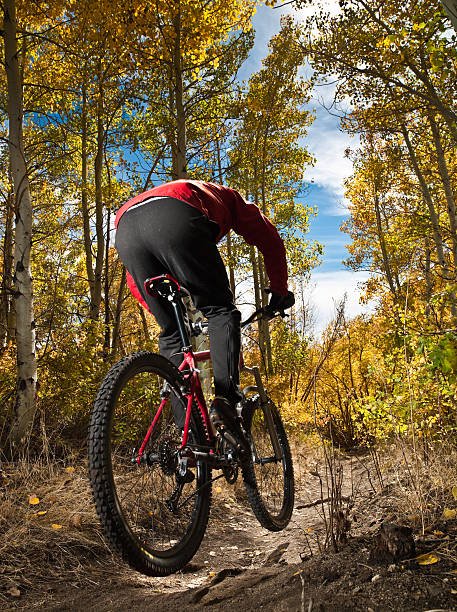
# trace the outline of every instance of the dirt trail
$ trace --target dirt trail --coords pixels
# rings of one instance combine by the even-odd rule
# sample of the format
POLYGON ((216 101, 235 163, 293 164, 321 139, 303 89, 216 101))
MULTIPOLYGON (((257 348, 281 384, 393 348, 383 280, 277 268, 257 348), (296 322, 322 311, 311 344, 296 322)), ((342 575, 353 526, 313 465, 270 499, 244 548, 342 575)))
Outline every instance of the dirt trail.
POLYGON ((272 533, 260 527, 247 505, 234 497, 242 497, 242 487, 226 488, 215 483, 213 510, 206 536, 199 551, 189 565, 177 574, 164 578, 149 578, 133 572, 120 563, 110 569, 93 567, 93 587, 87 577, 80 583, 50 583, 41 587, 42 597, 35 591, 8 609, 64 611, 92 611, 96 612, 155 609, 165 612, 216 610, 220 612, 247 611, 301 612, 307 610, 312 612, 349 611, 379 612, 387 609, 408 612, 435 610, 457 610, 457 576, 452 571, 455 564, 443 561, 439 566, 422 567, 406 563, 377 566, 369 561, 370 539, 382 521, 389 518, 389 502, 380 494, 375 494, 368 480, 366 469, 362 463, 353 459, 345 459, 343 463, 345 474, 343 494, 348 497, 356 486, 358 503, 352 516, 352 537, 347 546, 337 553, 330 551, 318 553, 317 541, 323 542, 325 533, 320 504, 311 505, 322 497, 319 478, 310 474, 315 465, 302 465, 297 480, 296 508, 291 523, 282 533, 272 533))
MULTIPOLYGON (((282 532, 274 533, 262 528, 255 518, 246 500, 242 481, 233 487, 216 482, 213 488, 213 506, 207 531, 201 547, 190 564, 179 573, 163 578, 150 578, 131 571, 121 563, 106 575, 106 582, 93 590, 73 585, 44 585, 45 600, 38 598, 24 602, 23 609, 38 607, 51 610, 84 610, 89 596, 92 610, 118 610, 142 608, 144 604, 143 596, 158 598, 163 606, 168 595, 174 595, 165 609, 179 610, 182 606, 179 595, 195 589, 192 604, 206 608, 232 598, 234 593, 240 593, 277 575, 280 569, 294 566, 318 550, 317 542, 325 538, 325 528, 320 517, 321 507, 316 503, 321 497, 321 486, 318 478, 310 476, 307 465, 302 461, 296 467, 296 494, 294 514, 288 527, 282 532)), ((353 478, 361 482, 366 469, 360 466, 350 470, 346 467, 346 472, 353 472, 353 478)), ((346 487, 348 495, 353 481, 349 478, 346 487)), ((18 601, 14 609, 22 608, 18 601)))

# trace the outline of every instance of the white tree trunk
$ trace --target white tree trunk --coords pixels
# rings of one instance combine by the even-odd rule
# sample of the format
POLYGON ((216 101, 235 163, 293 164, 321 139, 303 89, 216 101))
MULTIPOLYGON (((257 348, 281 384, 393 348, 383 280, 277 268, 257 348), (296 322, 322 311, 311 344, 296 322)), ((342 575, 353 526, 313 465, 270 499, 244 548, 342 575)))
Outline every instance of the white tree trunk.
POLYGON ((17 357, 17 384, 15 416, 11 431, 12 440, 18 442, 26 435, 33 421, 35 409, 35 398, 37 379, 37 367, 35 351, 35 327, 30 257, 31 253, 32 223, 32 205, 27 170, 24 153, 23 132, 23 95, 18 60, 18 54, 16 34, 16 11, 15 0, 4 0, 3 5, 3 23, 5 50, 5 66, 8 92, 7 107, 9 123, 9 151, 15 198, 16 225, 15 231, 14 273, 17 357))

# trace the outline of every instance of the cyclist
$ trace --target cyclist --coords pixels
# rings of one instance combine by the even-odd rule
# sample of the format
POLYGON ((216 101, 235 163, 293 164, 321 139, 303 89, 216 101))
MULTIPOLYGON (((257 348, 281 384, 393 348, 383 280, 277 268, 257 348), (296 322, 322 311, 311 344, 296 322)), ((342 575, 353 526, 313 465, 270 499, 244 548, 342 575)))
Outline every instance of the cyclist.
MULTIPOLYGON (((182 361, 180 354, 182 347, 172 308, 168 301, 160 297, 152 297, 145 292, 144 283, 147 278, 168 273, 188 290, 195 305, 207 319, 215 389, 215 397, 210 410, 210 418, 216 429, 228 428, 235 437, 241 448, 248 449, 237 418, 235 406, 241 399, 239 387, 240 313, 234 305, 227 274, 216 244, 232 229, 262 252, 270 284, 271 295, 268 307, 271 311, 287 309, 294 304, 294 294, 288 290, 286 254, 283 242, 274 226, 253 203, 245 201, 237 191, 214 183, 183 179, 161 185, 138 195, 124 204, 116 215, 116 249, 127 270, 127 283, 132 293, 148 311, 154 315, 160 327, 159 346, 161 354, 178 364, 182 361)), ((178 415, 174 405, 176 425, 181 428, 184 424, 183 408, 178 415)))

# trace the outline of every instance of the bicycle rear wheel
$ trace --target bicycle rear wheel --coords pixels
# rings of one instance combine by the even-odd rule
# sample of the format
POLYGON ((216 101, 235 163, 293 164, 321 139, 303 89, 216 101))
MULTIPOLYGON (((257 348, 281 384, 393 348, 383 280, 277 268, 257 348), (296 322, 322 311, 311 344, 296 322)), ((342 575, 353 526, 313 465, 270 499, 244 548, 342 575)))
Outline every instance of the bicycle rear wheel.
POLYGON ((276 459, 274 450, 261 401, 259 396, 255 395, 247 400, 243 409, 243 418, 246 429, 250 433, 255 449, 255 460, 248 463, 243 467, 243 477, 249 501, 256 517, 262 526, 272 531, 279 531, 285 528, 289 522, 292 514, 294 502, 294 483, 293 466, 288 439, 277 407, 269 399, 269 405, 273 419, 276 434, 282 453, 282 459, 276 459))
MULTIPOLYGON (((181 431, 176 427, 171 402, 184 402, 183 391, 184 380, 177 368, 165 358, 148 352, 138 352, 123 358, 108 372, 96 396, 89 425, 89 472, 97 512, 110 544, 135 569, 148 575, 161 576, 175 572, 184 566, 198 550, 208 522, 211 496, 211 471, 207 464, 197 461, 184 474, 180 473, 177 452, 181 444, 181 431), (143 451, 143 460, 139 465, 135 458, 161 402, 164 402, 163 410, 143 451)), ((196 411, 191 416, 191 430, 195 444, 205 444, 206 437, 201 415, 196 411)))

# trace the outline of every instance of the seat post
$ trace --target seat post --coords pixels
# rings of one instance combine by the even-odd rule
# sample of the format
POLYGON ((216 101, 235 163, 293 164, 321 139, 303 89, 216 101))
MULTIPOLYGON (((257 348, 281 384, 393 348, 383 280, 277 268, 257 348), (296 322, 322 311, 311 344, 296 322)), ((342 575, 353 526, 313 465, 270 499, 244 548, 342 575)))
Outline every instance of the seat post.
POLYGON ((177 300, 175 295, 172 295, 170 300, 175 316, 182 344, 182 351, 188 351, 192 349, 191 344, 185 324, 183 315, 181 305, 177 300))

